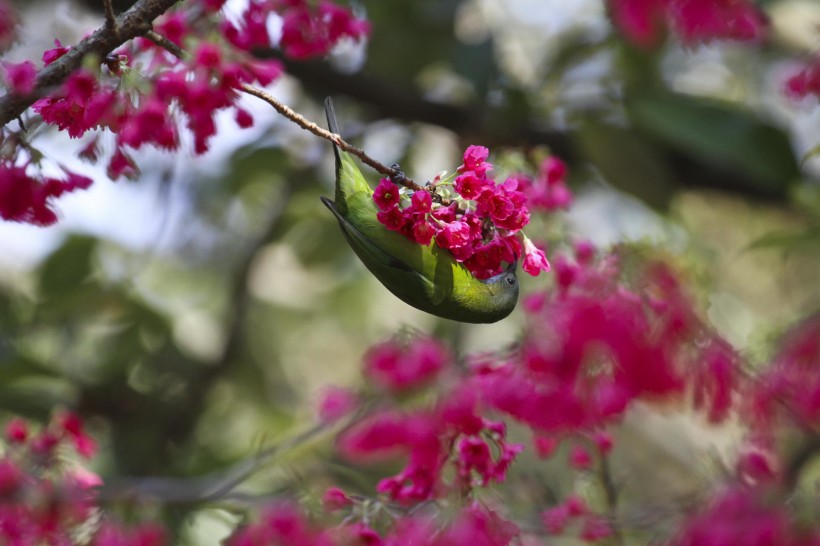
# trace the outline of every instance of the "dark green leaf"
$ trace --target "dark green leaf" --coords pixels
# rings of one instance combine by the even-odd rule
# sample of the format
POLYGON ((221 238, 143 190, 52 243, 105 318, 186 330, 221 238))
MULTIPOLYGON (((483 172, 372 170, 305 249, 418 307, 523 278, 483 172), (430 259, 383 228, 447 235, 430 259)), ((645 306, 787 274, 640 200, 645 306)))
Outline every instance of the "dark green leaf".
POLYGON ((788 137, 782 130, 761 120, 753 113, 736 105, 717 101, 670 93, 635 96, 626 104, 634 125, 651 136, 697 157, 705 162, 730 172, 735 169, 742 171, 757 190, 771 192, 791 184, 799 175, 799 169, 788 137))

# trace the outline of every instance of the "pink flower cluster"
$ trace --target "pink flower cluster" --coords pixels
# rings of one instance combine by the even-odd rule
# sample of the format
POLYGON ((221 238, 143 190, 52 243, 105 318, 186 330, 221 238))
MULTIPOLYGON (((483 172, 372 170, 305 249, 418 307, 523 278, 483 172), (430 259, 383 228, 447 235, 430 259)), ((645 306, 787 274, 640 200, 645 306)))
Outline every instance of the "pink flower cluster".
POLYGON ((408 342, 403 342, 397 338, 375 345, 364 357, 364 370, 366 375, 376 384, 394 393, 398 393, 418 387, 431 382, 451 359, 448 351, 442 344, 433 338, 421 337, 408 342))
POLYGON ((52 201, 65 193, 87 188, 92 184, 92 179, 64 169, 66 180, 43 176, 34 165, 29 164, 18 166, 7 160, 0 160, 0 218, 9 221, 23 222, 41 226, 47 226, 57 222, 57 216, 52 207, 52 201))
POLYGON ((33 91, 35 86, 37 73, 35 65, 30 61, 24 61, 20 63, 4 63, 3 68, 5 82, 8 88, 12 93, 20 95, 28 95, 33 91))
POLYGON ((528 196, 532 196, 534 205, 542 209, 551 210, 568 206, 572 197, 564 183, 565 168, 559 160, 554 160, 542 169, 542 174, 535 181, 520 175, 508 178, 499 184, 487 175, 493 166, 486 161, 489 151, 483 146, 471 146, 464 152, 463 161, 452 184, 455 195, 451 201, 442 196, 450 196, 448 184, 438 179, 426 189, 413 192, 403 204, 400 189, 388 179, 382 179, 374 192, 373 199, 379 210, 376 217, 388 229, 402 233, 409 239, 421 245, 429 245, 434 240, 439 247, 446 249, 477 278, 485 279, 503 272, 502 262, 513 263, 524 253, 524 270, 534 276, 543 271, 549 271, 549 264, 543 251, 530 242, 520 230, 529 223, 528 196))
MULTIPOLYGON (((396 409, 382 411, 355 425, 339 439, 339 449, 352 460, 367 460, 380 459, 398 454, 406 454, 409 460, 407 466, 397 475, 380 481, 376 490, 394 500, 406 503, 418 502, 441 496, 452 490, 466 492, 475 487, 484 487, 493 482, 502 482, 510 464, 521 450, 523 446, 507 443, 505 423, 490 420, 481 415, 485 409, 472 385, 465 383, 448 391, 433 408, 407 412, 396 409), (449 467, 453 478, 446 482, 444 474, 449 467)), ((420 338, 414 341, 401 357, 436 363, 433 367, 415 365, 414 377, 426 379, 429 373, 426 369, 439 369, 444 363, 440 361, 446 353, 439 347, 432 348, 428 339, 420 338)), ((394 376, 385 383, 391 387, 397 384, 407 387, 404 371, 394 366, 387 366, 377 370, 377 377, 394 376)), ((390 345, 383 345, 375 350, 386 354, 385 347, 390 345)), ((372 364, 367 364, 372 375, 372 364)))
POLYGON ((578 523, 580 527, 579 537, 584 541, 592 542, 609 537, 614 533, 611 526, 604 517, 591 511, 583 499, 575 495, 570 495, 555 507, 545 510, 541 515, 541 519, 545 528, 550 534, 561 535, 565 533, 569 525, 578 523))
POLYGON ((813 530, 807 526, 803 529, 784 504, 767 501, 768 493, 755 488, 736 485, 717 491, 706 507, 689 517, 675 537, 669 542, 669 546, 696 546, 709 544, 779 546, 817 546, 820 542, 820 530, 815 527, 813 530))
POLYGON ((796 417, 800 426, 820 427, 820 374, 817 369, 820 364, 820 315, 814 315, 798 325, 785 336, 780 351, 750 387, 750 391, 744 399, 749 415, 754 418, 759 427, 758 432, 767 432, 766 436, 770 437, 783 418, 792 419, 796 417))
POLYGON ((569 208, 573 200, 573 196, 566 184, 567 168, 565 163, 556 156, 550 156, 541 163, 537 178, 532 178, 522 174, 516 176, 519 185, 518 189, 524 193, 527 198, 527 203, 530 209, 548 212, 569 208))
POLYGON ((228 546, 258 546, 263 545, 292 546, 401 546, 408 545, 441 546, 506 546, 520 534, 517 526, 503 519, 492 510, 478 503, 474 502, 457 510, 449 521, 441 522, 432 514, 424 513, 399 518, 394 525, 381 533, 367 524, 346 522, 341 525, 323 527, 311 521, 297 508, 290 504, 273 505, 264 510, 257 521, 242 528, 226 542, 228 546))
POLYGON ((58 411, 47 426, 35 433, 27 422, 15 417, 6 424, 4 439, 5 448, 0 459, 0 542, 5 545, 24 546, 34 545, 61 546, 74 543, 73 539, 82 528, 93 546, 163 546, 166 542, 165 531, 156 525, 147 524, 128 529, 108 520, 101 525, 94 524, 98 509, 95 488, 103 483, 98 476, 79 466, 66 466, 63 458, 72 450, 87 459, 96 452, 96 443, 86 432, 82 421, 75 413, 58 411))
MULTIPOLYGON (((177 150, 180 142, 175 112, 179 109, 185 116, 186 124, 194 139, 194 151, 199 154, 208 151, 210 138, 217 132, 214 117, 218 110, 234 107, 237 123, 246 128, 253 120, 248 113, 235 105, 239 95, 237 89, 244 83, 268 84, 282 72, 278 63, 257 61, 242 51, 225 54, 217 44, 202 41, 190 59, 183 61, 166 57, 168 52, 154 50, 152 42, 140 41, 136 50, 123 50, 108 65, 108 71, 97 74, 85 69, 73 73, 58 91, 34 103, 33 109, 41 115, 44 121, 68 132, 71 137, 77 138, 94 129, 105 128, 116 134, 116 148, 107 165, 110 178, 137 176, 138 170, 127 150, 150 145, 167 150, 177 150), (139 78, 131 67, 132 60, 139 52, 157 52, 153 64, 161 65, 150 78, 139 78)), ((182 41, 190 32, 179 15, 174 12, 158 23, 158 29, 168 31, 171 40, 182 41)), ((67 51, 58 43, 58 47, 45 53, 44 60, 49 65, 67 51)), ((97 135, 85 147, 84 156, 93 160, 97 158, 97 135)))
POLYGON ((624 35, 634 44, 643 48, 651 48, 657 45, 666 29, 673 29, 680 37, 683 42, 687 44, 723 39, 747 41, 761 38, 767 25, 765 16, 751 0, 608 0, 613 20, 624 35))
POLYGON ((820 97, 820 59, 815 59, 804 67, 801 71, 791 77, 786 81, 785 88, 786 94, 795 98, 802 98, 812 94, 820 97))
POLYGON ((326 55, 339 42, 344 39, 360 40, 367 37, 370 32, 369 22, 354 17, 350 10, 337 5, 327 0, 321 0, 318 4, 310 3, 306 0, 279 0, 283 19, 282 36, 280 46, 286 55, 295 59, 304 59, 326 55))
MULTIPOLYGON (((195 154, 206 153, 216 132, 215 115, 220 110, 233 109, 236 123, 243 128, 254 124, 251 114, 237 105, 239 89, 245 84, 267 85, 281 75, 281 64, 275 60, 261 60, 253 56, 252 50, 273 45, 267 20, 276 13, 284 19, 283 35, 279 45, 290 57, 303 58, 326 54, 340 39, 362 39, 369 31, 368 22, 354 18, 349 10, 324 0, 316 6, 304 0, 250 0, 235 20, 224 19, 218 14, 225 0, 209 0, 198 4, 200 8, 168 12, 156 22, 154 29, 177 46, 191 48, 192 55, 182 61, 165 50, 142 37, 107 58, 99 70, 84 68, 71 74, 59 88, 33 104, 32 108, 47 122, 77 139, 92 130, 107 129, 116 135, 115 147, 108 160, 108 176, 135 178, 140 172, 129 152, 149 145, 166 150, 177 150, 180 145, 180 122, 193 136, 195 154), (146 73, 138 73, 137 66, 148 66, 146 73), (199 38, 210 35, 216 41, 210 42, 199 38)), ((7 158, 1 168, 14 175, 0 188, 10 199, 1 201, 3 219, 47 225, 56 221, 56 216, 45 203, 50 198, 79 187, 87 187, 86 179, 70 173, 68 183, 57 184, 51 179, 27 176, 30 165, 20 166, 20 161, 7 158)), ((37 69, 31 61, 16 64, 8 63, 2 66, 2 76, 11 93, 26 95, 35 90, 37 69)), ((93 135, 81 153, 82 157, 95 162, 99 156, 99 135, 93 135)), ((42 54, 46 66, 61 58, 69 49, 56 41, 56 47, 42 54)))
POLYGON ((0 460, 0 534, 5 544, 46 544, 51 545, 64 544, 71 531, 90 516, 93 508, 93 495, 89 488, 100 483, 96 476, 82 469, 63 471, 57 480, 48 476, 52 471, 58 469, 60 463, 57 453, 64 447, 72 446, 85 457, 91 456, 95 449, 93 441, 85 433, 81 423, 74 414, 65 413, 57 415, 49 425, 35 435, 23 419, 15 418, 8 422, 5 431, 5 441, 7 448, 0 460))
POLYGON ((477 378, 487 402, 525 423, 540 437, 595 431, 620 417, 634 400, 683 395, 695 377, 700 378, 695 388, 699 403, 718 416, 724 416, 734 381, 733 369, 726 369, 723 359, 732 357, 721 353, 712 355, 712 339, 718 340, 698 320, 673 276, 663 267, 648 267, 637 290, 627 289, 620 280, 619 257, 615 255, 596 260, 586 245, 580 245, 575 262, 560 256, 556 262, 558 291, 531 296, 524 303, 530 317, 530 329, 517 354, 506 363, 487 370, 477 378), (691 355, 691 342, 698 338, 706 348, 691 355), (720 373, 709 379, 701 377, 700 368, 706 373, 718 368, 720 373))

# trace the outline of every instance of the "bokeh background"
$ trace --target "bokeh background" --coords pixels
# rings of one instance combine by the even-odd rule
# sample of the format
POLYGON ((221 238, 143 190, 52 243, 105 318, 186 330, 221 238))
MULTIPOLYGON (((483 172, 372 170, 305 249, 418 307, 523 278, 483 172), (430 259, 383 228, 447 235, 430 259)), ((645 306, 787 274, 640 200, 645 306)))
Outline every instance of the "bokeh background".
MULTIPOLYGON (((317 397, 327 385, 361 387, 360 360, 367 347, 401 330, 428 332, 446 339, 458 354, 506 348, 520 336, 524 322, 521 309, 494 325, 462 325, 424 315, 393 298, 357 261, 319 197, 333 192, 330 145, 297 127, 254 98, 243 101, 257 121, 253 128, 239 131, 226 116, 209 154, 139 152, 142 175, 136 182, 109 182, 101 169, 75 159, 82 142, 44 131, 34 142, 49 158, 95 178, 93 188, 60 199, 61 223, 50 228, 0 224, 0 412, 45 420, 55 407, 72 407, 86 418, 102 449, 92 467, 112 484, 114 497, 131 486, 141 510, 166 518, 188 544, 214 544, 232 528, 235 506, 295 491, 308 500, 332 481, 368 493, 380 469, 365 471, 335 458, 330 431, 290 445, 240 484, 237 496, 204 507, 185 496, 197 483, 214 484, 262 450, 292 439, 313 426, 317 397), (152 490, 145 477, 168 479, 152 490)), ((757 44, 718 43, 685 47, 671 39, 653 52, 631 48, 611 26, 602 0, 365 0, 355 5, 374 25, 369 43, 345 44, 324 62, 285 62, 287 74, 270 90, 293 109, 323 125, 322 98, 334 96, 344 135, 386 165, 397 161, 414 180, 425 180, 458 166, 467 144, 488 145, 494 161, 549 150, 568 161, 576 200, 570 210, 535 222, 527 234, 548 244, 548 256, 584 239, 603 247, 625 242, 645 247, 674 262, 684 272, 704 316, 754 363, 765 357, 778 333, 820 306, 820 161, 810 154, 820 143, 820 108, 814 98, 796 102, 782 95, 783 82, 820 46, 820 4, 810 0, 773 0, 762 3, 771 18, 770 40, 757 44)), ((740 433, 731 423, 715 431, 685 412, 638 407, 622 425, 615 454, 619 475, 637 499, 660 505, 693 493, 720 472, 740 433)), ((14 61, 39 57, 55 37, 70 45, 103 21, 95 2, 17 2, 24 21, 22 39, 4 58, 14 61)), ((525 455, 510 478, 514 504, 531 505, 571 486, 561 458, 545 464, 525 455)), ((549 289, 553 280, 543 276, 523 282, 524 292, 549 289)))

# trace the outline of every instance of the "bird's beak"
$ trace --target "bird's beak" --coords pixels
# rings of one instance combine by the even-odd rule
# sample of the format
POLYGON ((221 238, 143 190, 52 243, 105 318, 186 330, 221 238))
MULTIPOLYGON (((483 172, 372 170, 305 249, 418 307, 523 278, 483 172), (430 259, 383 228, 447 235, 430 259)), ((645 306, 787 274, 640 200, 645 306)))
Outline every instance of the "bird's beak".
POLYGON ((515 272, 517 268, 518 260, 516 259, 515 261, 509 264, 505 270, 505 273, 513 273, 515 272))

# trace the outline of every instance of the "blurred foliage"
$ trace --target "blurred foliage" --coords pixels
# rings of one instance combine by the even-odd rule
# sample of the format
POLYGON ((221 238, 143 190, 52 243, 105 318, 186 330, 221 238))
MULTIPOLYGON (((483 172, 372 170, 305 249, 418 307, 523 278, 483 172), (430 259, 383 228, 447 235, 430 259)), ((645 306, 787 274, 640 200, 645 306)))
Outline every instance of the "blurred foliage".
MULTIPOLYGON (((34 269, 0 276, 0 410, 44 420, 55 406, 73 407, 86 417, 104 449, 97 469, 105 476, 201 476, 227 468, 308 427, 318 391, 326 384, 359 385, 359 359, 367 346, 406 325, 448 338, 457 351, 501 349, 517 340, 523 320, 519 311, 499 325, 460 326, 426 316, 396 301, 357 261, 317 196, 331 193, 330 149, 273 120, 258 141, 236 148, 223 171, 196 181, 177 181, 189 206, 170 245, 139 251, 102 236, 69 235, 34 269)), ((733 341, 752 353, 790 322, 820 306, 817 181, 801 166, 785 120, 764 106, 718 92, 710 96, 684 93, 661 70, 675 48, 652 54, 629 50, 613 36, 577 22, 539 42, 548 31, 495 3, 463 0, 368 0, 361 3, 375 29, 360 72, 346 76, 325 63, 318 72, 289 81, 291 106, 311 119, 321 119, 320 100, 326 94, 343 94, 337 104, 346 138, 376 143, 419 180, 460 164, 459 152, 472 143, 531 150, 546 144, 570 160, 578 210, 535 222, 528 235, 549 243, 552 254, 581 236, 605 243, 618 218, 640 212, 639 223, 663 214, 660 230, 644 225, 640 234, 697 269, 706 313, 733 341), (383 144, 393 117, 410 122, 383 144), (475 28, 468 40, 453 31, 471 22, 475 28), (436 121, 424 116, 432 108, 447 107, 436 121), (604 194, 611 208, 594 208, 604 194)), ((669 487, 678 496, 688 495, 720 465, 706 463, 682 424, 667 416, 638 415, 624 425, 615 455, 624 476, 644 482, 637 495, 653 499, 669 487)), ((317 493, 330 482, 368 493, 385 468, 354 469, 330 453, 330 432, 268 465, 244 486, 250 496, 285 492, 317 493)), ((547 464, 524 460, 510 479, 521 506, 550 504, 551 488, 570 488, 561 454, 547 464)), ((165 514, 189 541, 199 540, 192 522, 205 517, 218 530, 225 515, 181 502, 165 514)), ((759 49, 726 53, 713 47, 729 72, 739 57, 763 56, 759 49)), ((742 82, 749 96, 759 96, 761 83, 753 76, 742 82)), ((545 288, 541 278, 524 280, 524 292, 545 288)), ((771 46, 765 54, 774 60, 787 54, 771 46)))

